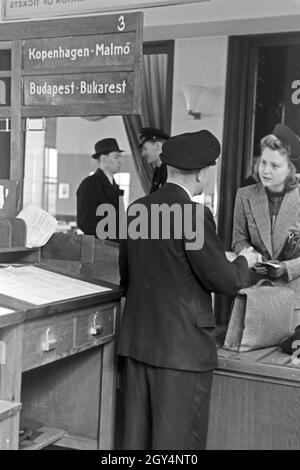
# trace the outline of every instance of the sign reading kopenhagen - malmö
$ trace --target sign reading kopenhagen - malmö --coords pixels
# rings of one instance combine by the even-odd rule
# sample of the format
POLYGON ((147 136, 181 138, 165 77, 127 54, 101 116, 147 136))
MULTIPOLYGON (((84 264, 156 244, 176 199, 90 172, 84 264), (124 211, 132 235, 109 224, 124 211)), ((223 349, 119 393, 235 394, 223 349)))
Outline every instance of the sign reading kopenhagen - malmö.
POLYGON ((23 103, 24 107, 33 106, 62 106, 67 105, 102 104, 100 114, 134 114, 139 112, 141 89, 142 51, 142 13, 132 13, 131 14, 109 15, 97 18, 97 26, 100 34, 91 34, 30 39, 23 40, 22 66, 23 84, 23 103))
POLYGON ((65 67, 73 67, 77 69, 86 69, 86 67, 118 66, 123 65, 134 65, 134 56, 135 36, 133 32, 128 33, 121 33, 92 36, 86 36, 50 38, 35 40, 29 40, 25 41, 23 51, 23 68, 25 72, 28 71, 48 69, 55 69, 65 67))

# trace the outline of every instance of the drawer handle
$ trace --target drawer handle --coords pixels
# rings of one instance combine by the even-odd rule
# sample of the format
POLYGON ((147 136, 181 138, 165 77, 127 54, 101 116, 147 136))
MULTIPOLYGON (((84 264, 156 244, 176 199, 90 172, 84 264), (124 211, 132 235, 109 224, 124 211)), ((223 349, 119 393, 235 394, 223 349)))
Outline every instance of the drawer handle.
POLYGON ((103 326, 101 324, 97 324, 98 319, 96 314, 94 317, 94 325, 89 330, 89 334, 93 336, 96 336, 100 335, 103 331, 103 326))
POLYGON ((50 328, 48 328, 46 332, 46 341, 42 343, 42 349, 44 352, 48 352, 54 349, 56 349, 57 345, 57 341, 56 339, 51 336, 53 336, 50 328))
POLYGON ((102 333, 103 329, 102 325, 98 325, 91 327, 89 333, 90 331, 90 335, 95 336, 100 335, 102 333))

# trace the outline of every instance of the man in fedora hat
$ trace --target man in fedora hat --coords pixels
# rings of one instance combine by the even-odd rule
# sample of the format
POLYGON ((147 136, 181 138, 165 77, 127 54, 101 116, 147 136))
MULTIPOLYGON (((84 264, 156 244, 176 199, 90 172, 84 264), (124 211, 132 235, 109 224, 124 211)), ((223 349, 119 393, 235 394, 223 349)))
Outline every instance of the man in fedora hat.
POLYGON ((167 177, 167 171, 166 164, 162 163, 160 157, 162 146, 165 141, 169 139, 169 135, 159 129, 150 127, 143 127, 140 132, 140 142, 141 154, 148 162, 154 169, 150 193, 155 191, 161 187, 166 181, 167 177))
MULTIPOLYGON (((77 190, 77 222, 78 226, 85 234, 97 236, 96 229, 101 217, 95 215, 99 205, 106 203, 112 204, 116 212, 116 222, 118 222, 119 208, 119 199, 123 194, 123 190, 120 190, 114 179, 113 175, 121 170, 121 153, 124 151, 120 149, 116 139, 112 138, 106 138, 98 141, 95 145, 95 153, 91 156, 98 161, 98 168, 94 174, 87 177, 81 182, 77 190)), ((118 230, 115 232, 118 234, 118 230)))
MULTIPOLYGON (((211 297, 211 292, 227 295, 235 294, 248 280, 248 268, 253 266, 258 257, 250 250, 244 250, 232 263, 228 261, 216 232, 213 217, 209 209, 192 201, 192 197, 203 192, 209 166, 214 165, 220 153, 220 145, 217 139, 207 130, 173 136, 162 145, 162 160, 167 166, 168 177, 166 184, 156 191, 135 202, 142 212, 150 214, 153 207, 167 208, 174 210, 174 217, 169 218, 169 230, 159 231, 160 237, 130 237, 129 229, 127 239, 120 242, 120 283, 127 293, 118 346, 118 354, 122 357, 124 426, 123 449, 134 450, 142 449, 195 450, 205 448, 208 423, 208 414, 213 370, 217 364, 216 344, 213 332, 214 324, 211 297), (197 248, 189 244, 185 233, 178 236, 178 225, 185 227, 188 220, 185 214, 190 218, 193 226, 203 227, 202 245, 197 248), (184 214, 179 222, 176 213, 184 214)), ((131 218, 128 211, 128 226, 130 230, 131 218)))

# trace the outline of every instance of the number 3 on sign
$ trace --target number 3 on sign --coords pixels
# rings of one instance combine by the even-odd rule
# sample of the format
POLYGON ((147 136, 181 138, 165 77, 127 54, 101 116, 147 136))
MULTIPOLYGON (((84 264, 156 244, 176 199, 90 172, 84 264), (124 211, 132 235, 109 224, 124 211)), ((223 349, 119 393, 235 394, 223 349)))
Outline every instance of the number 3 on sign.
POLYGON ((124 17, 122 14, 119 18, 119 23, 117 27, 118 30, 120 31, 124 31, 125 27, 125 24, 124 17))

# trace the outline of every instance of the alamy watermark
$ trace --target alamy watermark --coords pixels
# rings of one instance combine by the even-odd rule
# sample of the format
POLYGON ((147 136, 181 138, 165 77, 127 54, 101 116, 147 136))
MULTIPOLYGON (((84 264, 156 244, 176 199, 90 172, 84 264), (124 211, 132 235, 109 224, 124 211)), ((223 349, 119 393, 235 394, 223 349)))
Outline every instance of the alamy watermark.
POLYGON ((203 247, 204 239, 204 206, 200 204, 183 204, 175 203, 169 206, 167 203, 146 205, 141 203, 134 203, 129 206, 127 213, 124 211, 122 198, 119 198, 119 207, 117 211, 114 205, 107 203, 98 205, 96 213, 101 218, 97 225, 96 231, 98 239, 125 239, 129 238, 133 240, 142 239, 146 240, 148 239, 155 240, 184 239, 186 250, 199 250, 203 247))

